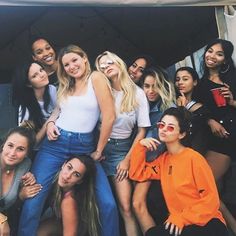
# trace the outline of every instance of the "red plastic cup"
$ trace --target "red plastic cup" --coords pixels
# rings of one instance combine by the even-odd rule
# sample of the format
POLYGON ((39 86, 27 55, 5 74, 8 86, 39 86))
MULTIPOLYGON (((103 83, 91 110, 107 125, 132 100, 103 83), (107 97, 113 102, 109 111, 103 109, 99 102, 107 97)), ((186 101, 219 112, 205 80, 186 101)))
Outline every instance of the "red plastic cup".
POLYGON ((221 94, 220 90, 222 89, 219 88, 213 88, 215 89, 211 89, 211 91, 213 95, 214 100, 217 106, 220 107, 226 106, 226 101, 225 97, 221 94))

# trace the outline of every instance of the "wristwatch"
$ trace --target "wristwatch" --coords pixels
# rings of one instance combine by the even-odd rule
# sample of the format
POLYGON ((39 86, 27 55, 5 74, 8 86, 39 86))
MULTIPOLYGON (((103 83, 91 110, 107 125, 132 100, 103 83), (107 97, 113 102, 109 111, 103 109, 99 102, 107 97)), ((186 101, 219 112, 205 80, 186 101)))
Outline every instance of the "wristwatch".
POLYGON ((0 224, 1 224, 5 223, 8 219, 9 218, 5 215, 1 213, 0 214, 0 224))

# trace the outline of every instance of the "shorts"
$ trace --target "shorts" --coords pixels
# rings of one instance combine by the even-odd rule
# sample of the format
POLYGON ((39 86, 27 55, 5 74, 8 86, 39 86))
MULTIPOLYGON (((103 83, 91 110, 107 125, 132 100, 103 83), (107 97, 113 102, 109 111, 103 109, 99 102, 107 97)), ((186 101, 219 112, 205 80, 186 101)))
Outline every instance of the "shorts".
POLYGON ((132 142, 131 138, 123 139, 117 139, 109 138, 107 143, 104 149, 103 153, 105 157, 105 161, 104 159, 101 163, 107 176, 115 176, 117 172, 117 167, 121 160, 122 161, 123 160, 131 148, 132 142))

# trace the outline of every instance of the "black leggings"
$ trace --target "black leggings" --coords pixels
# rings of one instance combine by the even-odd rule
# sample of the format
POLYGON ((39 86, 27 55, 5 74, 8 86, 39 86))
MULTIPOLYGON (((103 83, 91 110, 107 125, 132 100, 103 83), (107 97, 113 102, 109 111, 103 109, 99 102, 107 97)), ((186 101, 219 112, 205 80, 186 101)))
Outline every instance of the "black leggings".
MULTIPOLYGON (((209 221, 205 226, 191 225, 184 227, 182 232, 181 235, 182 236, 228 236, 228 232, 226 226, 218 219, 213 219, 209 221)), ((165 229, 164 223, 160 225, 156 226, 149 229, 145 234, 145 236, 159 236, 157 235, 164 236, 174 236, 170 234, 169 235, 169 230, 170 229, 166 230, 165 229)))

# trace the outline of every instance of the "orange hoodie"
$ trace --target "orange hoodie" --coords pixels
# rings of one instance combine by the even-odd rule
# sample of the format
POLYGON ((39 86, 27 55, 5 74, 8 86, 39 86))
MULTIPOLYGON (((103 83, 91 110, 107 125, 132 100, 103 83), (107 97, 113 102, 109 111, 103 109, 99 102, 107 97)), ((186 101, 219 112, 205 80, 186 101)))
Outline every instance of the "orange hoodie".
POLYGON ((186 148, 179 154, 172 155, 167 152, 164 153, 152 162, 146 162, 146 157, 145 159, 147 149, 138 142, 131 153, 131 155, 129 175, 130 179, 141 182, 147 180, 156 179, 160 179, 163 193, 169 212, 169 216, 167 220, 182 229, 185 226, 193 224, 203 226, 209 222, 213 218, 218 218, 225 224, 223 217, 219 209, 219 198, 214 178, 211 170, 205 159, 197 152, 190 148, 186 148))

